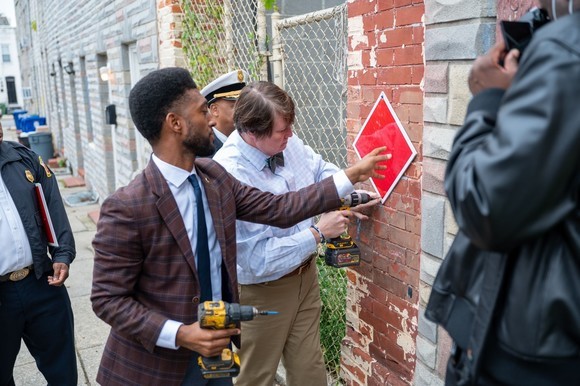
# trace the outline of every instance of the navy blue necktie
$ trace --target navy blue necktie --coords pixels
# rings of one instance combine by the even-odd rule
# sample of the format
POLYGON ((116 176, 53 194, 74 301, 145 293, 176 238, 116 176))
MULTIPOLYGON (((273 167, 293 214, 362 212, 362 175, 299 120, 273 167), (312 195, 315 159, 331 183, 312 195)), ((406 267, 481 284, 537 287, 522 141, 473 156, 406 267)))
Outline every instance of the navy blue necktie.
POLYGON ((197 264, 197 271, 200 282, 201 294, 201 302, 213 300, 212 295, 211 273, 210 266, 210 255, 209 250, 207 228, 201 191, 198 181, 195 175, 191 174, 188 178, 193 187, 196 199, 197 217, 197 244, 196 248, 197 264))

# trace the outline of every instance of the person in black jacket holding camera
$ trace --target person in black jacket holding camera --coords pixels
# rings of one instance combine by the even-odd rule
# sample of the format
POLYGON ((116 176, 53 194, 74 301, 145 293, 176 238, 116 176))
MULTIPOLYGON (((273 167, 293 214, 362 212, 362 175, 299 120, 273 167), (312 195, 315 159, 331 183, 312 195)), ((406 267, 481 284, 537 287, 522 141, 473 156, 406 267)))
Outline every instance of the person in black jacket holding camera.
POLYGON ((459 228, 456 238, 436 278, 425 316, 446 329, 454 341, 454 348, 448 364, 446 381, 447 385, 580 385, 580 275, 580 108, 580 0, 539 0, 552 21, 537 29, 524 53, 514 50, 506 53, 504 42, 499 42, 486 54, 475 61, 469 79, 469 87, 473 94, 463 126, 456 135, 446 173, 445 188, 459 228))

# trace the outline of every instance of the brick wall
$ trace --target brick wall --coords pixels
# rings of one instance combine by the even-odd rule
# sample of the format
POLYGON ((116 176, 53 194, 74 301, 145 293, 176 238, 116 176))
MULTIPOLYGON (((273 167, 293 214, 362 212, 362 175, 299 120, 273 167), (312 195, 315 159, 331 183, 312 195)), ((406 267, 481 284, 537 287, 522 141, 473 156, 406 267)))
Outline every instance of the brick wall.
POLYGON ((136 131, 130 123, 127 100, 130 89, 130 75, 126 51, 128 45, 136 45, 141 76, 159 66, 157 4, 155 0, 88 0, 81 2, 70 0, 16 0, 15 7, 23 15, 27 9, 29 21, 23 24, 20 37, 29 35, 34 47, 27 55, 31 77, 38 86, 39 98, 46 107, 38 114, 48 116, 48 124, 55 137, 57 147, 69 161, 74 173, 84 167, 87 185, 103 199, 118 187, 128 183, 136 167, 135 142, 136 131), (105 105, 116 104, 117 126, 107 125, 104 118, 105 105), (110 67, 110 80, 106 83, 100 79, 99 68, 106 65, 110 67), (71 62, 75 73, 68 75, 62 67, 71 62), (25 31, 31 20, 36 21, 37 31, 25 31), (54 71, 54 76, 48 75, 54 71))
POLYGON ((352 142, 381 92, 385 93, 417 151, 418 155, 385 203, 373 213, 373 220, 362 224, 357 238, 363 254, 362 265, 348 272, 349 284, 347 311, 347 334, 343 346, 343 367, 341 375, 349 385, 397 385, 408 384, 412 381, 416 354, 416 339, 418 323, 419 267, 421 228, 421 179, 423 120, 423 91, 421 86, 424 75, 423 52, 424 30, 423 22, 424 6, 421 1, 403 0, 378 1, 357 0, 348 2, 348 84, 347 121, 349 152, 349 163, 354 162, 356 157, 352 150, 352 142))

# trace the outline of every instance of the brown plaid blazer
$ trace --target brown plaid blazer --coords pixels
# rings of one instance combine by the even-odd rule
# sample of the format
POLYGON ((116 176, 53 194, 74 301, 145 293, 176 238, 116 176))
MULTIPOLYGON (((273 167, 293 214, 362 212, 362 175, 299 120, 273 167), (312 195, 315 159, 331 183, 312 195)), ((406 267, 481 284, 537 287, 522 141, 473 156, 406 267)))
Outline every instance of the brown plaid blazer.
MULTIPOLYGON (((103 202, 93 244, 95 255, 91 300, 95 313, 112 327, 105 347, 96 381, 103 385, 181 385, 192 351, 183 348, 176 350, 164 349, 155 345, 163 325, 169 318, 188 324, 196 322, 200 293, 193 253, 181 215, 167 183, 154 163, 150 161, 146 169, 127 186, 118 190, 103 202)), ((203 182, 215 228, 222 252, 223 301, 238 302, 236 267, 236 243, 235 220, 238 219, 281 227, 287 227, 319 213, 340 207, 340 201, 331 177, 300 191, 277 196, 240 183, 213 160, 200 158, 195 161, 197 172, 203 182)))

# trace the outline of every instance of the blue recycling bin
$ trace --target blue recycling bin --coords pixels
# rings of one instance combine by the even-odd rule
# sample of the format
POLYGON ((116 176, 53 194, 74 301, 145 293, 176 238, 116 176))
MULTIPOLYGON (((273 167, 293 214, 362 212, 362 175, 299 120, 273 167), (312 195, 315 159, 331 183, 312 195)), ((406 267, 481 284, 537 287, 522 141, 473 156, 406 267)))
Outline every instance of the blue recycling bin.
POLYGON ((48 162, 49 158, 53 158, 54 153, 54 149, 52 141, 52 132, 31 132, 28 136, 28 140, 30 147, 30 149, 42 157, 43 161, 48 162))
POLYGON ((14 110, 12 114, 13 114, 14 121, 16 126, 17 130, 20 130, 19 126, 20 122, 20 118, 28 112, 27 110, 14 110))
POLYGON ((28 129, 26 125, 26 120, 32 118, 38 118, 39 116, 35 114, 20 114, 16 120, 15 119, 16 129, 22 132, 27 132, 28 129))
POLYGON ((23 132, 35 132, 37 127, 42 125, 46 125, 46 117, 41 117, 37 115, 31 115, 21 118, 21 126, 20 130, 23 132))

